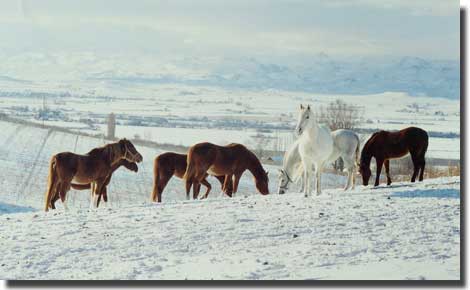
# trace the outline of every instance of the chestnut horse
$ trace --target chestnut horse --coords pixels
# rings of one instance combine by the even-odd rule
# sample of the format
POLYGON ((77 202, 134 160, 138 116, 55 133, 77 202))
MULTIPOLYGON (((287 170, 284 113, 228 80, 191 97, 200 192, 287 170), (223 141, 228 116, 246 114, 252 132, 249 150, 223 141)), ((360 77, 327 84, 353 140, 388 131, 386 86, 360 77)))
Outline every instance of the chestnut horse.
MULTIPOLYGON (((159 155, 155 158, 154 163, 154 181, 153 190, 151 196, 151 201, 156 202, 162 202, 162 194, 164 189, 171 178, 174 175, 180 178, 183 178, 186 171, 187 163, 187 154, 180 154, 171 152, 167 152, 159 155)), ((205 178, 200 182, 208 188, 203 198, 207 198, 212 186, 210 184, 205 178)), ((224 181, 225 176, 215 176, 223 187, 224 181)), ((229 188, 229 192, 227 194, 231 195, 231 188, 229 188)), ((187 199, 189 199, 189 192, 187 195, 187 199)))
POLYGON ((108 144, 102 147, 96 148, 84 155, 81 155, 69 152, 63 152, 52 156, 49 169, 48 184, 45 201, 45 212, 50 208, 55 209, 55 203, 59 197, 66 207, 66 194, 70 189, 72 183, 77 184, 90 184, 93 189, 93 203, 97 208, 99 197, 103 192, 103 188, 110 177, 112 172, 117 169, 119 160, 125 160, 138 163, 142 161, 142 155, 137 151, 132 143, 129 140, 123 139, 117 142, 108 144))
MULTIPOLYGON (((138 172, 138 168, 136 163, 134 162, 130 162, 124 159, 122 159, 114 164, 112 167, 113 167, 104 184, 102 191, 98 196, 97 206, 99 206, 100 201, 102 195, 104 202, 107 202, 107 187, 110 183, 111 177, 115 170, 116 170, 120 167, 123 166, 129 170, 134 172, 138 172)), ((92 183, 84 184, 77 184, 71 183, 71 188, 77 190, 82 190, 91 189, 92 195, 95 190, 96 183, 90 184, 92 183), (93 189, 92 187, 93 184, 93 189)), ((58 196, 54 198, 57 200, 59 198, 58 196)))
POLYGON ((409 127, 396 132, 380 131, 373 134, 365 144, 361 153, 359 170, 363 179, 363 185, 367 185, 371 175, 370 164, 372 156, 376 159, 376 175, 375 186, 379 186, 379 180, 383 163, 384 164, 387 176, 387 185, 391 184, 389 168, 389 160, 403 157, 410 153, 414 167, 414 171, 410 182, 414 182, 419 171, 419 181, 422 181, 425 167, 425 156, 428 145, 428 133, 422 129, 415 127, 409 127))
POLYGON ((193 197, 197 198, 199 189, 198 185, 205 177, 207 173, 216 176, 224 175, 225 179, 223 187, 223 192, 227 192, 231 181, 233 182, 232 187, 232 196, 237 192, 239 181, 245 170, 249 170, 253 175, 255 179, 255 184, 258 191, 264 195, 269 194, 268 181, 268 173, 265 171, 256 155, 244 146, 240 144, 233 143, 225 146, 221 146, 205 142, 191 146, 188 152, 186 172, 184 178, 186 181, 186 192, 188 196, 192 185, 193 187, 193 197))

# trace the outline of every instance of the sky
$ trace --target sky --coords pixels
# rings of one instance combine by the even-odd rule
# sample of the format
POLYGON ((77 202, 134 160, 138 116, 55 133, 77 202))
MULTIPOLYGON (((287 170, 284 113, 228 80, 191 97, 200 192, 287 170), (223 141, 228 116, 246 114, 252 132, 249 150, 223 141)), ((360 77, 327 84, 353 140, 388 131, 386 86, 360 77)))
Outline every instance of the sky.
POLYGON ((99 1, 87 0, 76 1, 68 0, 0 0, 0 53, 47 52, 70 53, 88 51, 105 54, 132 54, 145 53, 163 57, 169 56, 208 57, 256 57, 272 61, 278 59, 302 59, 313 55, 324 54, 336 58, 417 56, 430 59, 459 60, 459 1, 455 0, 380 0, 321 1, 317 0, 225 0, 164 0, 157 1, 145 0, 103 0, 99 1))

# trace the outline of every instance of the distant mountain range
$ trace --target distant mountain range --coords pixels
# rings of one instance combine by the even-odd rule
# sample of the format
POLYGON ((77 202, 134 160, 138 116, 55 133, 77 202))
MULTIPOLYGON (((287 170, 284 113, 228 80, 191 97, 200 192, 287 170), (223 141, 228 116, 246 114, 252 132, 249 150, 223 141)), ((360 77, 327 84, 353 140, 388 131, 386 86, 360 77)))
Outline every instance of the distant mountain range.
POLYGON ((448 61, 430 60, 417 57, 407 57, 392 59, 372 59, 368 58, 339 60, 332 58, 325 54, 319 54, 313 57, 294 62, 290 60, 279 63, 262 61, 254 58, 230 59, 191 58, 187 57, 174 60, 162 60, 155 56, 147 55, 134 59, 128 56, 87 56, 85 61, 75 57, 47 55, 47 57, 15 58, 15 64, 10 64, 10 68, 17 65, 18 69, 3 72, 0 67, 0 83, 5 81, 23 83, 37 81, 34 75, 23 75, 22 60, 30 66, 34 59, 40 59, 43 71, 36 69, 35 73, 50 81, 63 75, 71 76, 85 82, 109 82, 126 86, 151 84, 172 83, 191 85, 216 86, 227 88, 260 89, 275 89, 330 94, 370 94, 391 91, 405 92, 413 96, 424 96, 458 99, 460 95, 460 65, 458 61, 448 61), (66 58, 74 61, 64 62, 66 58), (52 71, 48 78, 48 70, 52 71))
MULTIPOLYGON (((406 57, 392 61, 372 62, 366 60, 348 61, 342 61, 332 60, 326 56, 316 58, 299 65, 287 65, 272 63, 264 63, 252 58, 239 61, 223 61, 209 68, 206 74, 188 77, 169 73, 157 75, 129 75, 107 71, 102 75, 93 75, 91 79, 123 82, 158 83, 181 83, 189 85, 199 85, 218 86, 228 88, 263 89, 275 88, 273 89, 291 90, 330 94, 366 94, 381 93, 387 91, 395 91, 406 92, 414 96, 424 95, 434 97, 456 99, 460 98, 460 67, 458 61, 433 61, 415 57, 406 57)), ((207 70, 204 63, 191 63, 193 69, 207 70)))

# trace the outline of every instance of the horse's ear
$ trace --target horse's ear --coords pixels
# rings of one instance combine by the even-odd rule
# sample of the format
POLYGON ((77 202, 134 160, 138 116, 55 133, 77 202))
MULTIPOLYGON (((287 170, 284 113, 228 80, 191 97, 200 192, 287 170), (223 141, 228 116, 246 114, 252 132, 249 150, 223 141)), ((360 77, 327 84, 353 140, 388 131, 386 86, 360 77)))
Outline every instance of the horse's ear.
POLYGON ((310 110, 310 105, 308 105, 307 108, 307 110, 310 110))
POLYGON ((300 109, 303 110, 304 108, 302 104, 300 104, 300 109))

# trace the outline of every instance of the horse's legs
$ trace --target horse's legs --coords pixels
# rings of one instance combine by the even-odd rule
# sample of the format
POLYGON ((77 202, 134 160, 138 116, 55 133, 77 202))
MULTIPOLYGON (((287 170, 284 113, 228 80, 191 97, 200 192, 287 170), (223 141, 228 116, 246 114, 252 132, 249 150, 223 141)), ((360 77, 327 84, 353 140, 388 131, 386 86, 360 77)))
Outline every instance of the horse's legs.
POLYGON ((197 181, 198 182, 193 183, 193 200, 199 199, 198 198, 198 197, 200 190, 201 186, 201 182, 197 181))
POLYGON ((99 195, 98 194, 97 207, 98 207, 101 201, 102 196, 103 198, 103 200, 106 204, 107 202, 107 185, 105 185, 107 184, 103 185, 102 189, 99 195))
POLYGON ((380 181, 380 176, 382 168, 384 161, 383 159, 376 159, 376 180, 374 186, 378 186, 380 181))
POLYGON ((106 204, 108 200, 107 195, 107 187, 106 185, 103 189, 102 198, 103 196, 103 200, 106 204))
POLYGON ((413 174, 411 180, 411 182, 415 182, 416 176, 417 176, 419 171, 421 167, 420 161, 415 154, 411 154, 414 170, 413 169, 413 174))
POLYGON ((356 177, 356 167, 354 166, 351 170, 352 180, 352 184, 351 189, 353 190, 355 189, 356 177))
POLYGON ((321 175, 323 167, 323 163, 319 163, 316 167, 316 191, 317 195, 320 195, 321 193, 321 175))
POLYGON ((66 201, 67 201, 66 196, 68 189, 68 188, 65 184, 61 184, 61 186, 59 186, 59 195, 62 202, 65 210, 69 210, 68 209, 66 201))
POLYGON ((54 196, 52 197, 50 205, 51 209, 55 209, 54 210, 56 209, 55 204, 55 203, 59 198, 59 189, 60 188, 56 187, 58 189, 54 192, 54 196))
POLYGON ((242 174, 238 173, 233 175, 233 194, 235 194, 237 192, 240 179, 242 174))
MULTIPOLYGON (((229 175, 225 175, 225 177, 224 184, 222 189, 224 193, 227 193, 228 187, 231 185, 229 185, 232 180, 232 176, 231 174, 229 175)), ((232 190, 231 197, 235 196, 234 195, 233 188, 233 184, 232 186, 232 190)))
POLYGON ((343 160, 344 166, 347 170, 348 176, 346 187, 343 189, 346 190, 350 188, 354 188, 354 184, 355 180, 354 181, 355 169, 355 163, 354 159, 351 159, 354 157, 349 156, 345 155, 347 156, 341 156, 343 160))
MULTIPOLYGON (((223 188, 225 181, 225 176, 213 176, 220 182, 221 186, 221 191, 222 189, 221 195, 225 194, 223 192, 223 188)), ((230 195, 231 197, 231 194, 230 195)))
POLYGON ((160 178, 157 185, 156 184, 157 188, 156 196, 154 196, 152 197, 154 202, 156 201, 159 203, 163 202, 162 201, 162 194, 165 188, 172 176, 172 174, 170 175, 161 174, 160 178))
POLYGON ((95 189, 94 194, 94 207, 97 208, 98 208, 103 190, 103 189, 105 185, 105 179, 100 179, 96 181, 95 189))
POLYGON ((189 200, 190 198, 190 191, 193 184, 191 177, 190 179, 189 177, 186 181, 185 185, 186 187, 186 199, 189 200))
POLYGON ((308 163, 303 161, 304 168, 303 177, 303 184, 304 184, 303 188, 304 196, 307 197, 309 196, 310 192, 309 172, 311 169, 311 167, 306 165, 308 163))
POLYGON ((385 160, 384 164, 386 172, 387 181, 387 185, 390 185, 392 183, 390 175, 389 160, 388 158, 387 160, 385 160))
POLYGON ((206 186, 207 189, 205 194, 203 195, 201 199, 205 199, 207 198, 209 193, 211 190, 211 185, 207 180, 205 177, 201 182, 204 186, 206 186))
POLYGON ((351 183, 352 173, 350 168, 347 168, 347 174, 348 172, 347 178, 347 182, 344 188, 345 192, 351 185, 351 183))
MULTIPOLYGON (((303 192, 304 190, 304 183, 303 178, 304 180, 303 172, 302 175, 300 177, 300 185, 301 189, 300 187, 300 192, 303 192)), ((298 182, 297 185, 298 187, 298 182)))
POLYGON ((423 181, 423 178, 425 166, 426 164, 424 156, 422 158, 421 164, 421 168, 419 176, 419 181, 423 181))

